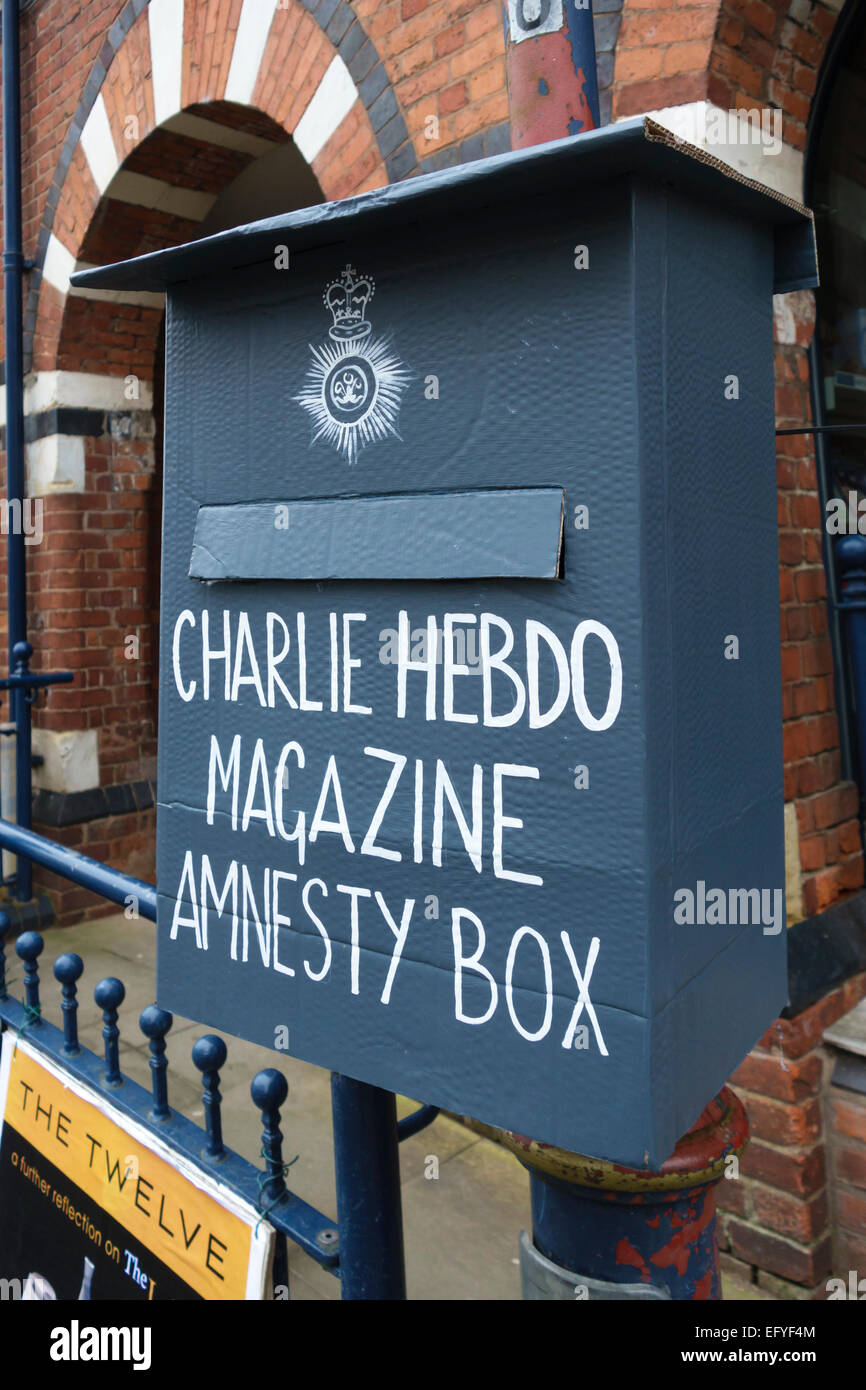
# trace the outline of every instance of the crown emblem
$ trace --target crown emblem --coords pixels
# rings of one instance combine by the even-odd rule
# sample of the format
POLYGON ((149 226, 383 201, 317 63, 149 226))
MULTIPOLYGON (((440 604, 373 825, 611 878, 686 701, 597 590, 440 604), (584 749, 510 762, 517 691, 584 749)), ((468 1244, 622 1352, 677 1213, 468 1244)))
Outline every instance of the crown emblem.
POLYGON ((365 317, 367 306, 375 290, 374 281, 370 278, 359 278, 352 264, 347 264, 340 277, 327 286, 323 296, 323 301, 333 317, 333 324, 328 330, 329 336, 336 341, 349 341, 367 337, 372 327, 365 317))

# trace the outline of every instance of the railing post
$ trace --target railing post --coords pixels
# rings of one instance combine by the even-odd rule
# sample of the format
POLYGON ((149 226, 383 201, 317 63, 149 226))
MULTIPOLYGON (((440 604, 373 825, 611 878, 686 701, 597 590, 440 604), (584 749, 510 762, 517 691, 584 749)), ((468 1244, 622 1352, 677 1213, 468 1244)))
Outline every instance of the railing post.
POLYGON ((80 1050, 77 1027, 77 982, 83 973, 84 965, 81 957, 74 953, 68 953, 59 957, 54 964, 54 976, 62 986, 62 1003, 64 1038, 63 1051, 65 1055, 77 1055, 80 1050))
POLYGON ((41 1023, 41 1009, 39 991, 38 958, 44 947, 43 939, 39 933, 31 931, 21 934, 16 943, 16 951, 24 964, 25 1009, 27 1014, 28 1026, 35 1026, 41 1023))
POLYGON ((168 1104, 167 1081, 166 1036, 173 1023, 172 1013, 159 1009, 155 1004, 145 1008, 140 1015, 139 1025, 142 1032, 149 1040, 150 1062, 152 1081, 153 1109, 150 1116, 157 1121, 165 1120, 171 1118, 171 1111, 168 1104))
POLYGON ((7 998, 5 939, 11 924, 10 918, 7 913, 0 911, 0 1000, 7 998))
MULTIPOLYGON (((282 1073, 272 1067, 258 1072, 251 1084, 251 1098, 262 1113, 262 1153, 265 1160, 265 1169, 261 1182, 261 1206, 264 1214, 287 1194, 282 1147, 282 1134, 280 1128, 280 1108, 285 1102, 289 1090, 288 1083, 282 1073)), ((276 1291, 282 1284, 288 1290, 289 1280, 287 1243, 284 1234, 278 1232, 274 1253, 273 1278, 276 1291)))
POLYGON ((347 1300, 402 1300, 406 1298, 396 1106, 394 1094, 334 1072, 331 1078, 342 1297, 347 1300))
POLYGON ((115 977, 107 977, 98 983, 94 992, 95 1003, 102 1009, 104 1026, 103 1032, 106 1073, 103 1079, 104 1086, 117 1086, 122 1084, 123 1079, 119 1066, 119 1029, 117 1023, 119 1008, 125 997, 125 988, 122 982, 115 977))
POLYGON ((262 1152, 265 1159, 265 1180, 262 1187, 262 1199, 269 1204, 274 1204, 286 1191, 282 1152, 282 1134, 279 1126, 280 1118, 279 1111, 288 1096, 288 1083, 282 1073, 271 1067, 258 1072, 251 1084, 251 1095, 255 1104, 262 1112, 262 1152))
POLYGON ((196 1067, 202 1072, 203 1084, 203 1101, 208 1142, 205 1151, 206 1156, 213 1161, 221 1159, 225 1153, 221 1122, 221 1094, 219 1090, 219 1073, 227 1058, 227 1048, 223 1040, 216 1035, 207 1035, 195 1041, 192 1051, 192 1059, 196 1067))

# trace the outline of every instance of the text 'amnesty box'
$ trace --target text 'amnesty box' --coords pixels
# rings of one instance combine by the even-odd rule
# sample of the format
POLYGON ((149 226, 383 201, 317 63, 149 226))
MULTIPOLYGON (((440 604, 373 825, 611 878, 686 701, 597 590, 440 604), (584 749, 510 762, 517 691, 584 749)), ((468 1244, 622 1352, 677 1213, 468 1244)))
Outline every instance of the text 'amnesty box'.
POLYGON ((256 224, 79 278, 82 285, 168 290, 158 835, 158 998, 163 1007, 337 1071, 584 1153, 637 1165, 660 1164, 785 1002, 780 682, 772 357, 772 293, 816 283, 811 221, 803 210, 725 172, 644 120, 256 224))

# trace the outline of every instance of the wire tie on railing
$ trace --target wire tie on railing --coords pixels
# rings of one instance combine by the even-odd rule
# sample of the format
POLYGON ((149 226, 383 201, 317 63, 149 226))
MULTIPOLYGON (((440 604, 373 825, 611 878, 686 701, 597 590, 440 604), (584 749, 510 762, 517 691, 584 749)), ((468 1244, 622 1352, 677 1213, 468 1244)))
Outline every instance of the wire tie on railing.
MULTIPOLYGON (((281 1177, 284 1181, 290 1168, 299 1159, 299 1153, 291 1160, 276 1167, 272 1166, 271 1172, 258 1173, 258 1192, 259 1196, 257 1207, 260 1213, 260 1217, 254 1229, 254 1237, 257 1233, 262 1221, 266 1220, 270 1212, 286 1197, 291 1194, 286 1190, 281 1191, 263 1210, 261 1206, 264 1186, 276 1177, 281 1177)), ((260 1151, 260 1156, 268 1162, 269 1156, 262 1147, 260 1151)))
POLYGON ((42 1005, 38 1004, 34 1009, 32 1004, 22 1004, 21 1007, 24 1011, 24 1023, 19 1023, 17 1034, 15 1034, 15 1052, 18 1052, 18 1039, 25 1030, 33 1026, 33 1023, 38 1023, 42 1022, 42 1005))
POLYGON ((25 1015, 25 1019, 18 1027, 15 1038, 15 1043, 13 1049, 13 1058, 17 1056, 17 1045, 19 1040, 27 1028, 41 1021, 42 1017, 41 1010, 41 1005, 33 1006, 26 1003, 22 1003, 22 1007, 25 1015))
MULTIPOLYGON (((26 1017, 15 1032, 15 1050, 17 1053, 17 1042, 25 1030, 42 1019, 41 1005, 34 1006, 23 1001, 19 1001, 26 1017)), ((22 982, 23 977, 19 975, 6 976, 6 987, 22 982)))

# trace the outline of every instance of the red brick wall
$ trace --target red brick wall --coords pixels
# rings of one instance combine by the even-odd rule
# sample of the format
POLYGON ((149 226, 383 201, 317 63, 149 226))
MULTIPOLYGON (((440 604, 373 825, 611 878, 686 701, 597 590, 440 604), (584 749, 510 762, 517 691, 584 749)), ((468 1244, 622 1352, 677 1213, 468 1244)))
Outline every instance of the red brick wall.
POLYGON ((509 117, 505 83, 505 50, 502 4, 494 0, 395 0, 359 0, 354 9, 377 44, 418 153, 423 156, 504 122, 509 117), (438 134, 430 135, 424 126, 431 114, 438 119, 438 134))
POLYGON ((705 98, 725 109, 769 105, 782 109, 784 141, 798 149, 804 149, 810 104, 828 40, 839 14, 827 4, 805 0, 793 4, 786 0, 711 0, 707 3, 666 3, 662 0, 625 0, 615 64, 613 109, 616 118, 705 98))
MULTIPOLYGON (((799 828, 804 912, 811 916, 864 884, 864 869, 859 823, 859 796, 855 784, 841 781, 840 743, 833 685, 833 660, 828 628, 825 573, 822 556, 822 516, 818 494, 814 448, 809 435, 788 435, 777 439, 783 705, 782 709, 786 801, 796 803, 799 828)), ((777 427, 791 427, 811 421, 807 351, 814 329, 814 295, 807 291, 785 297, 782 311, 777 316, 775 358, 777 427)))
MULTIPOLYGON (((866 1187, 866 1159, 857 1167, 857 1140, 866 1139, 866 1106, 856 1114, 848 1101, 833 1100, 836 1154, 847 1153, 846 1186, 832 1193, 824 1108, 830 1082, 831 1060, 822 1041, 823 1031, 866 996, 866 974, 860 974, 794 1019, 776 1021, 730 1080, 748 1112, 751 1139, 740 1161, 739 1177, 720 1181, 717 1187, 723 1268, 744 1283, 753 1282, 782 1297, 825 1298, 827 1277, 841 1268, 834 1260, 832 1233, 832 1198, 841 1204, 840 1220, 849 1222, 852 1238, 866 1231, 866 1196, 857 1195, 856 1186, 866 1187), (840 1124, 852 1130, 850 1150, 840 1142, 840 1124)), ((866 1249, 844 1241, 834 1254, 848 1270, 845 1260, 866 1249)))
MULTIPOLYGON (((828 1125, 835 1222, 834 1245, 834 1273, 847 1281, 848 1271, 857 1271, 858 1279, 866 1279, 866 1096, 832 1086, 828 1100, 828 1125)), ((866 1285, 859 1296, 866 1292, 866 1285)))

